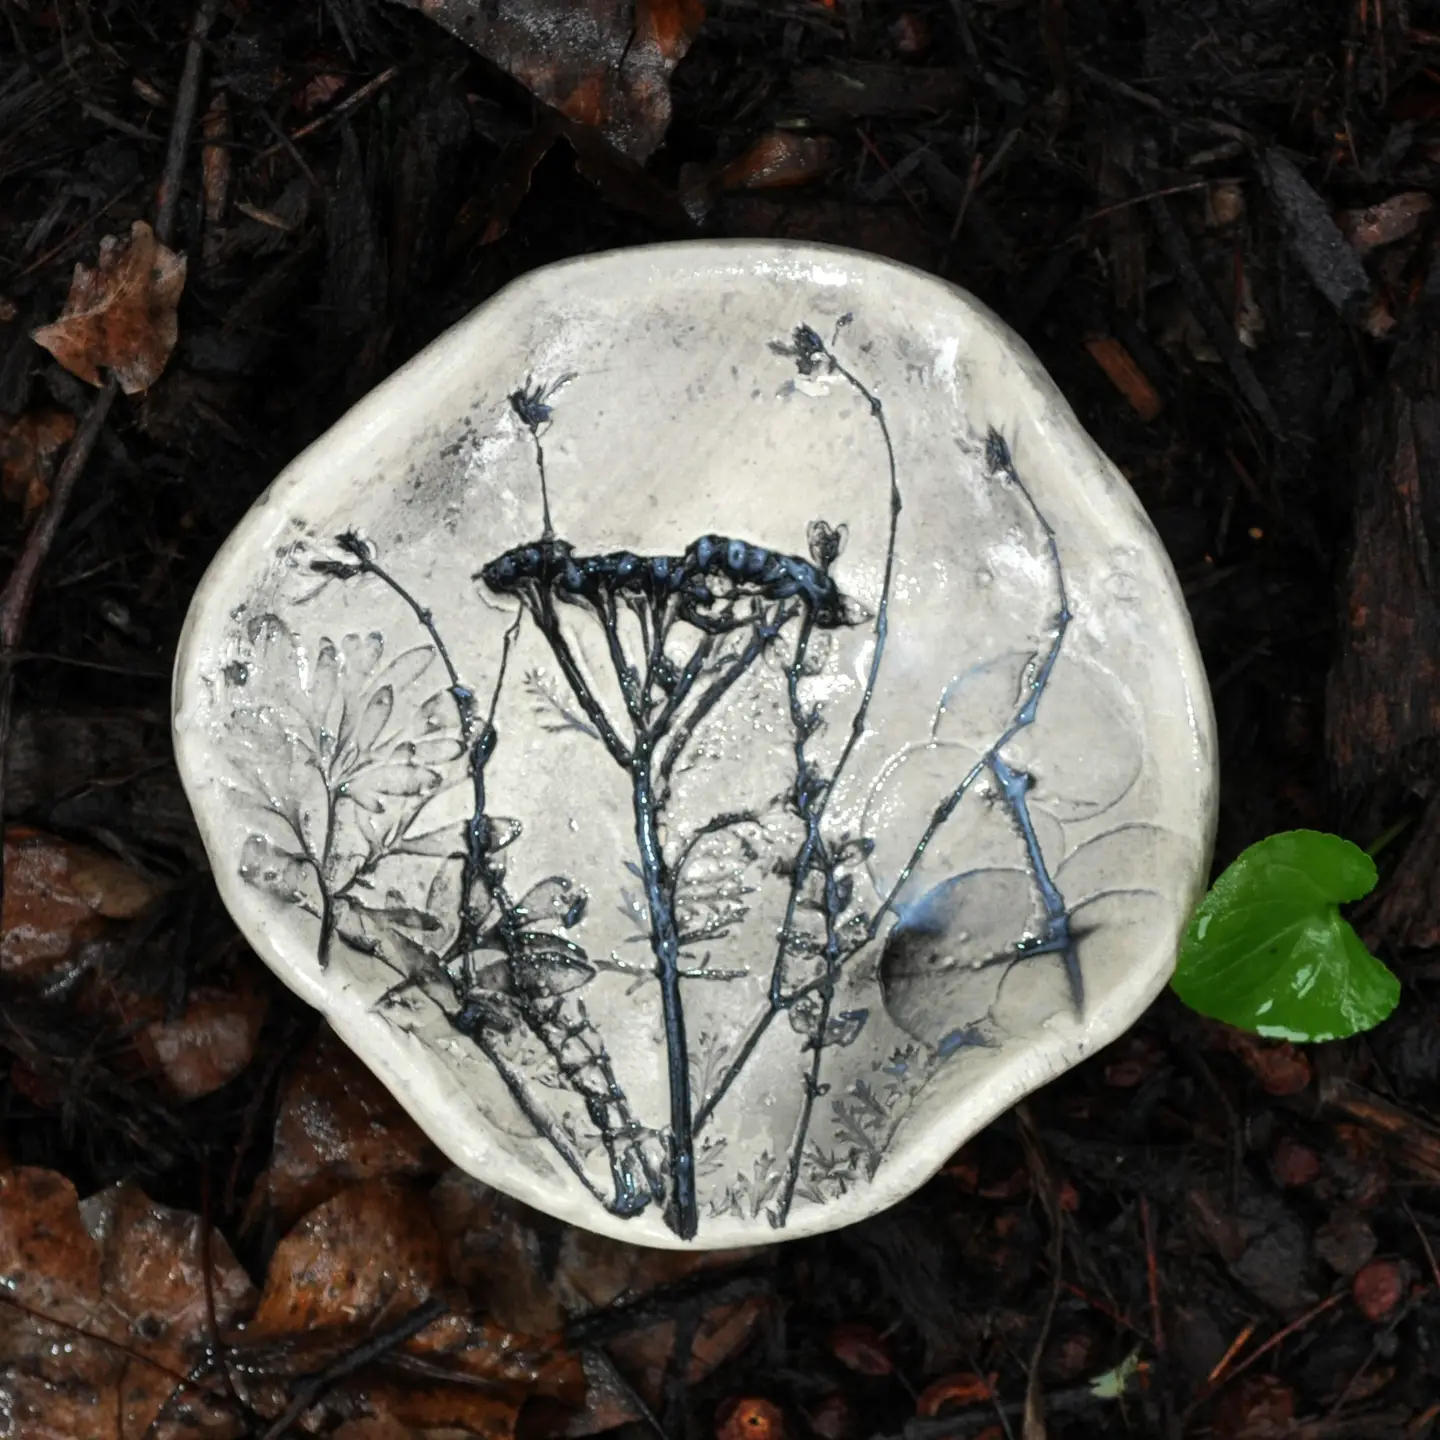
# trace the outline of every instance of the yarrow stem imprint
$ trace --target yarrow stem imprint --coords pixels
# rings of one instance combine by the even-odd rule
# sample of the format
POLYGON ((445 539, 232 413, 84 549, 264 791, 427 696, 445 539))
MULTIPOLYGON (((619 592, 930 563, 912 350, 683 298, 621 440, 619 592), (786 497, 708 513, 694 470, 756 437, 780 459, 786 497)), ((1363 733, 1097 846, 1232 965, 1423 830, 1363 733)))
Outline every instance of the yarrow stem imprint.
MULTIPOLYGON (((856 1042, 872 1010, 838 998, 857 956, 911 943, 917 907, 903 898, 937 835, 983 781, 1018 833, 1044 921, 983 963, 1008 967, 1047 955, 1064 964, 1077 1010, 1084 996, 1069 911, 1029 810, 1030 775, 1005 751, 1036 719, 1072 620, 1057 537, 1017 473, 1004 439, 992 430, 984 445, 986 482, 1014 494, 1039 532, 1056 599, 1047 638, 1028 669, 1014 710, 978 761, 943 792, 891 881, 866 909, 862 884, 873 838, 831 831, 826 812, 861 743, 885 675, 903 496, 885 404, 834 352, 846 316, 829 344, 808 324, 769 348, 803 379, 849 387, 883 448, 887 522, 880 585, 870 610, 843 592, 833 573, 848 541, 844 516, 810 521, 805 556, 762 546, 742 536, 709 532, 675 553, 587 552, 564 537, 564 502, 552 505, 544 445, 566 377, 514 391, 508 405, 534 448, 540 536, 483 562, 473 578, 493 603, 513 608, 487 696, 463 680, 432 609, 386 566, 375 542, 347 532, 310 569, 330 582, 386 588, 413 618, 441 672, 467 779, 470 813, 451 843, 414 835, 406 811, 343 880, 337 831, 365 762, 335 760, 335 737, 313 736, 314 768, 326 785, 324 840, 313 844, 294 805, 270 805, 302 842, 290 861, 313 872, 318 884, 319 964, 328 964, 337 943, 378 958, 397 973, 386 1004, 419 990, 439 1003, 452 1030, 483 1054, 528 1123, 597 1203, 620 1218, 657 1206, 674 1235, 691 1240, 701 1231, 700 1157, 720 1148, 710 1130, 741 1075, 782 1015, 800 1041, 799 1100, 784 1153, 759 1157, 754 1178, 710 1201, 712 1214, 745 1202, 783 1228, 797 1197, 822 1201, 827 1186, 847 1185, 845 1161, 821 1153, 811 1136, 817 1104, 829 1094, 826 1055, 856 1042), (624 863, 641 887, 633 906, 658 998, 668 1104, 661 1124, 637 1114, 585 996, 601 970, 639 970, 590 953, 569 933, 583 927, 589 898, 572 878, 558 874, 513 894, 505 857, 521 827, 490 812, 488 776, 506 750, 496 719, 514 648, 526 628, 541 638, 561 677, 555 693, 530 674, 525 681, 560 718, 550 730, 578 732, 599 745, 628 785, 634 852, 624 863), (789 783, 776 801, 794 845, 765 859, 757 847, 775 842, 755 809, 737 806, 684 829, 671 821, 676 786, 699 739, 762 662, 780 666, 789 783), (785 894, 761 1008, 700 1063, 685 1010, 688 987, 700 981, 725 984, 748 972, 713 968, 708 949, 745 921, 745 890, 706 890, 701 855, 723 841, 782 879, 785 894), (818 636, 867 629, 871 642, 847 729, 827 764, 816 757, 831 718, 806 692, 818 636), (378 906, 367 895, 386 850, 434 857, 438 872, 427 903, 378 906), (573 1096, 589 1128, 554 1101, 573 1096), (458 861, 458 884, 447 890, 440 871, 458 861), (593 656, 605 656, 611 674, 599 685, 593 656), (582 631, 595 639, 582 658, 575 640, 582 631)), ((953 1036, 897 1059, 892 1078, 910 1094, 970 1037, 976 1017, 956 1015, 953 1036)), ((834 1104, 836 1124, 863 1144, 873 1093, 858 1082, 834 1104)), ((417 814, 432 786, 410 781, 417 814)), ((900 1116, 880 1107, 879 1123, 893 1128, 900 1116)))

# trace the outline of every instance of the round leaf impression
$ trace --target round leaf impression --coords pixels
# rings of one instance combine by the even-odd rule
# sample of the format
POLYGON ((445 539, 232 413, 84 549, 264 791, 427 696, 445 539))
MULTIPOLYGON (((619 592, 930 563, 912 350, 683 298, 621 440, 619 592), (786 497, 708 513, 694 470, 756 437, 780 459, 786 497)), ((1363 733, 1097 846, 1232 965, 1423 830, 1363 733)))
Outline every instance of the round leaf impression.
POLYGON ((1312 1043, 1344 1038, 1377 1025, 1391 1013, 1399 999, 1399 981, 1364 945, 1337 907, 1367 895, 1378 880, 1374 862, 1362 849, 1337 836, 1308 829, 1275 834, 1245 850, 1216 882, 1195 913, 1182 945, 1173 986, 1183 1002, 1202 1014, 1270 1038, 1312 1043))

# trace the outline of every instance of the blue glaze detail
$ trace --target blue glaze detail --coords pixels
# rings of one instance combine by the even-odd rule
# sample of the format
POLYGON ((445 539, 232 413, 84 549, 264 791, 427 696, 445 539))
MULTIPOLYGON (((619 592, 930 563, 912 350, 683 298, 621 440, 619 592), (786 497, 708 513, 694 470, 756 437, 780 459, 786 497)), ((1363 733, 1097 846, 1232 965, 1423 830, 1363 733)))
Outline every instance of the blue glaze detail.
MULTIPOLYGON (((771 349, 791 360, 801 375, 834 375, 858 395, 883 444, 890 504, 884 571, 877 608, 867 617, 840 592, 830 572, 843 547, 846 531, 815 520, 807 533, 810 556, 786 555, 733 535, 703 534, 679 554, 581 554, 554 533, 542 438, 554 419, 553 396, 564 381, 516 390, 509 404, 533 441, 539 486, 541 535, 486 562, 475 575, 493 594, 517 602, 488 709, 459 677, 432 617, 376 560, 372 545, 350 534, 338 538, 345 560, 314 562, 314 569, 343 581, 366 577, 387 587, 412 611, 445 667, 466 753, 474 804, 465 824, 458 935, 445 954, 395 988, 442 980, 455 990, 450 1023, 484 1053, 527 1118, 594 1199, 614 1215, 631 1216, 659 1204, 673 1233, 688 1240, 699 1232, 696 1142, 778 1015, 801 1035, 800 1110, 767 1214, 783 1228, 797 1194, 816 1102, 826 1097, 825 1052, 853 1043, 869 1021, 869 1009, 834 1010, 844 968, 876 939, 889 918, 914 930, 926 919, 898 897, 934 836, 982 776, 989 775, 1016 827, 1045 912, 1044 932, 990 963, 1013 964, 1042 954, 1063 957, 1077 1009, 1084 997, 1068 910, 1040 845, 1029 809, 1030 776, 1007 760, 1003 750, 1038 714, 1071 618, 1057 538, 1015 470, 1005 441, 992 430, 985 450, 990 479, 1020 493, 1045 536, 1058 596, 1053 635, 1004 731, 936 807, 893 888, 872 914, 854 914, 853 866, 874 848, 867 836, 832 837, 824 827, 827 804, 863 736, 886 656, 902 497, 885 405, 808 325, 771 349), (512 645, 527 620, 547 642, 580 715, 569 724, 597 740, 630 780, 636 855, 629 867, 641 884, 665 1034, 670 1119, 662 1130, 647 1132, 636 1120, 578 992, 596 972, 581 949, 565 936, 535 928, 525 899, 510 896, 498 852, 514 835, 487 813, 486 772, 500 744, 494 719, 512 645), (696 937, 681 934, 675 895, 685 856, 666 855, 661 836, 671 777, 696 729, 785 632, 795 639, 784 667, 794 780, 785 802, 802 824, 799 848, 781 862, 790 889, 763 1008, 700 1095, 692 1095, 681 951, 696 937), (867 622, 874 640, 863 689, 837 761, 822 769, 809 750, 823 716, 802 703, 800 686, 816 632, 867 622), (608 1189, 591 1176, 573 1132, 555 1121, 499 1046, 517 1024, 542 1043, 570 1092, 581 1099, 610 1164, 608 1189), (560 621, 578 609, 602 628, 624 711, 610 715, 583 675, 560 621), (683 663, 666 651, 676 624, 691 625, 700 637, 683 663), (621 612, 637 618, 641 640, 621 640, 621 612), (647 1140, 664 1148, 661 1162, 646 1150, 647 1140), (498 964, 479 963, 486 950, 502 957, 498 964)), ((903 1080, 981 1041, 965 1016, 959 1018, 922 1064, 897 1057, 889 1073, 903 1080)), ((580 893, 552 911, 562 931, 582 923, 586 898, 580 893)), ((321 918, 321 963, 337 930, 329 906, 321 918)), ((375 941, 345 933, 345 943, 374 952, 375 941)), ((715 816, 714 830, 756 817, 715 816)))

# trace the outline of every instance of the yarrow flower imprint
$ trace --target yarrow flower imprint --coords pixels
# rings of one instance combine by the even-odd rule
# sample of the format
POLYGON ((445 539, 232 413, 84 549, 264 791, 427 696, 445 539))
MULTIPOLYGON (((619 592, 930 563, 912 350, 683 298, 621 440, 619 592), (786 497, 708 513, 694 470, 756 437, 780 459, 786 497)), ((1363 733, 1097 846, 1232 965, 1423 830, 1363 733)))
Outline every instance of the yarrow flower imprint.
MULTIPOLYGON (((815 1212, 852 1207, 954 1093, 1034 1032, 1081 1033, 1098 1009, 1091 974, 1178 927, 1185 902, 1152 882, 1157 856, 1199 856, 1206 846, 1160 824, 1137 700, 1096 655, 1094 621, 1071 585, 1066 542, 995 425, 954 438, 977 483, 955 497, 988 538, 969 586, 1004 598, 973 637, 958 610, 916 640, 927 585, 955 588, 937 557, 929 575, 906 559, 934 483, 908 474, 889 397, 871 376, 848 311, 826 326, 805 319, 733 365, 737 397, 783 406, 853 459, 857 479, 803 518, 752 528, 744 506, 718 498, 714 528, 691 534, 657 523, 655 545, 597 546, 587 534, 584 441, 607 407, 580 366, 520 376, 464 436, 452 458, 496 488, 517 541, 473 555, 466 594, 436 589, 399 521, 329 530, 300 519, 254 592, 234 610, 211 693, 229 725, 224 785, 243 827, 234 869, 271 924, 307 941, 313 985, 363 993, 365 1014, 442 1070, 484 1134, 585 1223, 660 1244, 817 1228, 815 1212), (374 616, 351 632, 310 619, 374 616), (917 663, 941 644, 953 659, 917 663)), ((444 513, 464 532, 463 490, 444 513)))

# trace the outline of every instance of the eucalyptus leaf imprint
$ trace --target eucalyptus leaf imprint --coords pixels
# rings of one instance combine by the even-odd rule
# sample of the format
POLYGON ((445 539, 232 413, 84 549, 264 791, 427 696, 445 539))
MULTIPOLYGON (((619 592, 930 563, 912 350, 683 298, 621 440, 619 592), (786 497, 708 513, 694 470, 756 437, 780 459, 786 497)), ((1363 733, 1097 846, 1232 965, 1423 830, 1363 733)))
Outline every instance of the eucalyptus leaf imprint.
POLYGON ((867 381, 844 316, 828 340, 807 323, 754 357, 758 394, 781 389, 814 412, 809 425, 853 424, 874 479, 860 513, 815 513, 784 548, 723 524, 660 549, 599 549, 571 529, 552 461, 585 433, 575 372, 525 379, 507 399, 515 439, 529 450, 529 541, 475 556, 470 595, 429 594, 385 534, 350 531, 298 540, 304 593, 240 613, 225 674, 235 785, 250 818, 239 866, 247 884, 311 928, 314 966, 383 975, 374 1008, 472 1076, 477 1116, 615 1220, 657 1214, 674 1237, 691 1241, 723 1218, 785 1227, 799 1207, 823 1206, 873 1181, 940 1072, 1087 1004, 1086 955, 1111 925, 1150 925, 1148 912, 1106 897, 1142 894, 1145 859, 1124 807, 1143 775, 1140 730, 1124 688, 1093 659, 1070 654, 1074 609, 1063 544, 996 430, 956 438, 983 487, 975 502, 1000 537, 987 562, 1020 603, 995 651, 976 651, 962 613, 948 617, 949 682, 922 694, 894 647, 907 493, 885 397, 867 381), (350 609, 382 617, 374 630, 327 635, 308 628, 307 604, 341 586, 350 609), (911 739, 877 760, 876 745, 912 715, 911 739), (1135 881, 1116 886, 1111 846, 1135 881))

